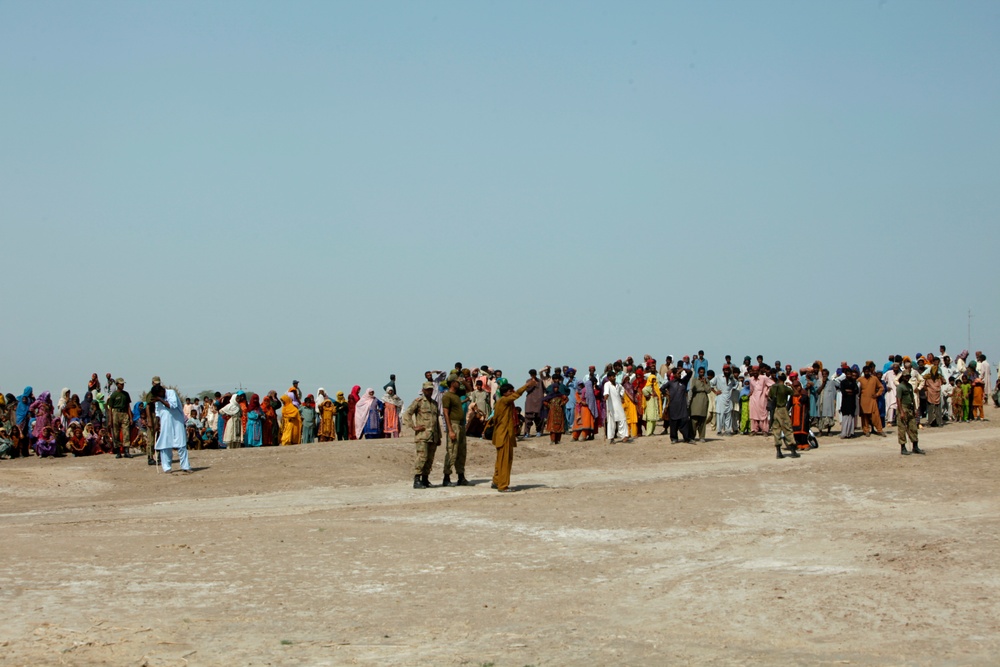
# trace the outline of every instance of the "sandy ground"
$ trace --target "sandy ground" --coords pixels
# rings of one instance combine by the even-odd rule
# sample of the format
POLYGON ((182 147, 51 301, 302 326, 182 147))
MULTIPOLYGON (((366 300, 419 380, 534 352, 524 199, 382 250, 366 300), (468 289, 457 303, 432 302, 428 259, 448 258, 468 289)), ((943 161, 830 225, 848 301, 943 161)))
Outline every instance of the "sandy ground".
MULTIPOLYGON (((1000 410, 988 410, 991 422, 921 431, 926 457, 899 456, 895 438, 826 439, 799 460, 776 460, 769 440, 743 437, 677 446, 658 436, 623 445, 528 440, 516 449, 513 480, 517 494, 490 491, 494 451, 488 442, 470 441, 469 488, 411 489, 412 446, 408 440, 320 444, 253 450, 191 452, 195 475, 160 474, 141 458, 35 459, 0 462, 0 665, 333 665, 350 664, 539 665, 790 664, 993 665, 1000 661, 1000 570, 998 563, 1000 410)), ((432 480, 440 483, 441 450, 432 480)))

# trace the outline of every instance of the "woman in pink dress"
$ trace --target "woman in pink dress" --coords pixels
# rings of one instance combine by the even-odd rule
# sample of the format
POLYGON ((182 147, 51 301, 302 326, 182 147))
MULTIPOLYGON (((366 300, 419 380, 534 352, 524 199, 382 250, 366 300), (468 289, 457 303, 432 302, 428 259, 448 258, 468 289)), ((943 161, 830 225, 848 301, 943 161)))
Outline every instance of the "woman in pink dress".
POLYGON ((751 428, 751 435, 766 434, 769 428, 767 397, 769 388, 775 383, 768 375, 761 376, 759 366, 755 366, 751 369, 750 386, 751 392, 749 401, 751 428))

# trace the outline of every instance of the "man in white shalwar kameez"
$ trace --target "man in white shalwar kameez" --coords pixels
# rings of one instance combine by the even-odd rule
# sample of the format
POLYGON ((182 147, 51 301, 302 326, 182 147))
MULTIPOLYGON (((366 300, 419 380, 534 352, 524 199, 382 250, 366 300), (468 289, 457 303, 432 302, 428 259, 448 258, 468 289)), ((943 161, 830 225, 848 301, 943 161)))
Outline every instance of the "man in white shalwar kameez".
POLYGON ((172 389, 166 389, 165 398, 161 396, 153 396, 156 414, 160 422, 160 431, 155 447, 159 454, 163 472, 171 473, 172 450, 177 449, 182 473, 191 473, 186 442, 186 432, 183 408, 176 391, 172 389))
POLYGON ((613 373, 608 375, 604 388, 604 396, 606 400, 607 426, 607 438, 613 444, 619 434, 623 437, 623 442, 630 442, 627 423, 623 405, 624 388, 616 382, 616 377, 613 373))

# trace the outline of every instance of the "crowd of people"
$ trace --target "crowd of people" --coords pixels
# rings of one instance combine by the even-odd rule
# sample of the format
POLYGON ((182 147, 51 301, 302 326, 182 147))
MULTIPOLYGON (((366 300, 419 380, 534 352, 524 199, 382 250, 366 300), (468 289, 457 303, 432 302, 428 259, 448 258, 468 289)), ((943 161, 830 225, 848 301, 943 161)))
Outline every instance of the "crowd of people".
POLYGON ((296 380, 285 392, 203 392, 199 398, 185 398, 155 377, 137 402, 126 392, 124 379, 106 374, 104 386, 93 373, 82 396, 64 387, 55 401, 47 390, 36 396, 29 385, 20 396, 0 395, 0 458, 108 455, 129 459, 133 447, 144 451, 153 466, 163 421, 174 409, 183 434, 170 449, 237 448, 399 437, 404 425, 413 431, 418 448, 414 487, 426 488, 434 448, 446 441, 444 485, 451 485, 450 472, 456 471, 459 485, 467 483, 464 472, 466 436, 497 440, 498 422, 503 420, 504 437, 528 438, 547 434, 551 442, 591 440, 603 432, 610 444, 655 434, 659 423, 672 442, 703 442, 712 428, 716 436, 773 434, 778 458, 818 446, 819 437, 885 436, 884 425, 897 425, 902 453, 922 453, 917 444, 919 428, 984 419, 983 407, 990 397, 1000 407, 1000 378, 994 385, 985 353, 963 351, 952 359, 942 345, 938 354, 893 355, 880 367, 872 360, 860 366, 843 362, 832 370, 819 361, 801 368, 747 356, 738 364, 728 354, 716 373, 702 352, 675 360, 671 355, 660 364, 648 354, 638 363, 631 356, 581 373, 569 366, 531 369, 524 387, 515 391, 501 370, 485 365, 470 369, 457 362, 450 372, 426 371, 421 393, 408 407, 396 392, 396 376, 391 375, 378 399, 373 388, 328 394, 324 388, 303 396, 296 380), (524 395, 523 406, 506 405, 498 416, 498 406, 507 394, 524 395), (907 437, 914 445, 906 451, 907 437))

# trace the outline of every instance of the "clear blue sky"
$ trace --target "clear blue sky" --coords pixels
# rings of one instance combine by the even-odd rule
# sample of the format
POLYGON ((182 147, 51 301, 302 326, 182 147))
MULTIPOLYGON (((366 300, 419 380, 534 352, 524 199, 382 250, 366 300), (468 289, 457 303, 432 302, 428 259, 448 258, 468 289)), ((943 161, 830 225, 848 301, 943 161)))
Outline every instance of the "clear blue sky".
POLYGON ((138 390, 155 374, 183 389, 285 388, 294 377, 306 390, 377 386, 396 371, 404 397, 415 395, 423 369, 490 363, 517 380, 546 363, 584 366, 626 356, 707 353, 716 368, 723 353, 833 363, 966 345, 967 310, 974 309, 972 346, 995 353, 1000 181, 1000 3, 875 0, 826 2, 434 2, 0 2, 0 215, 7 286, 0 390, 18 393, 23 386, 82 391, 90 372, 122 374, 138 390))

